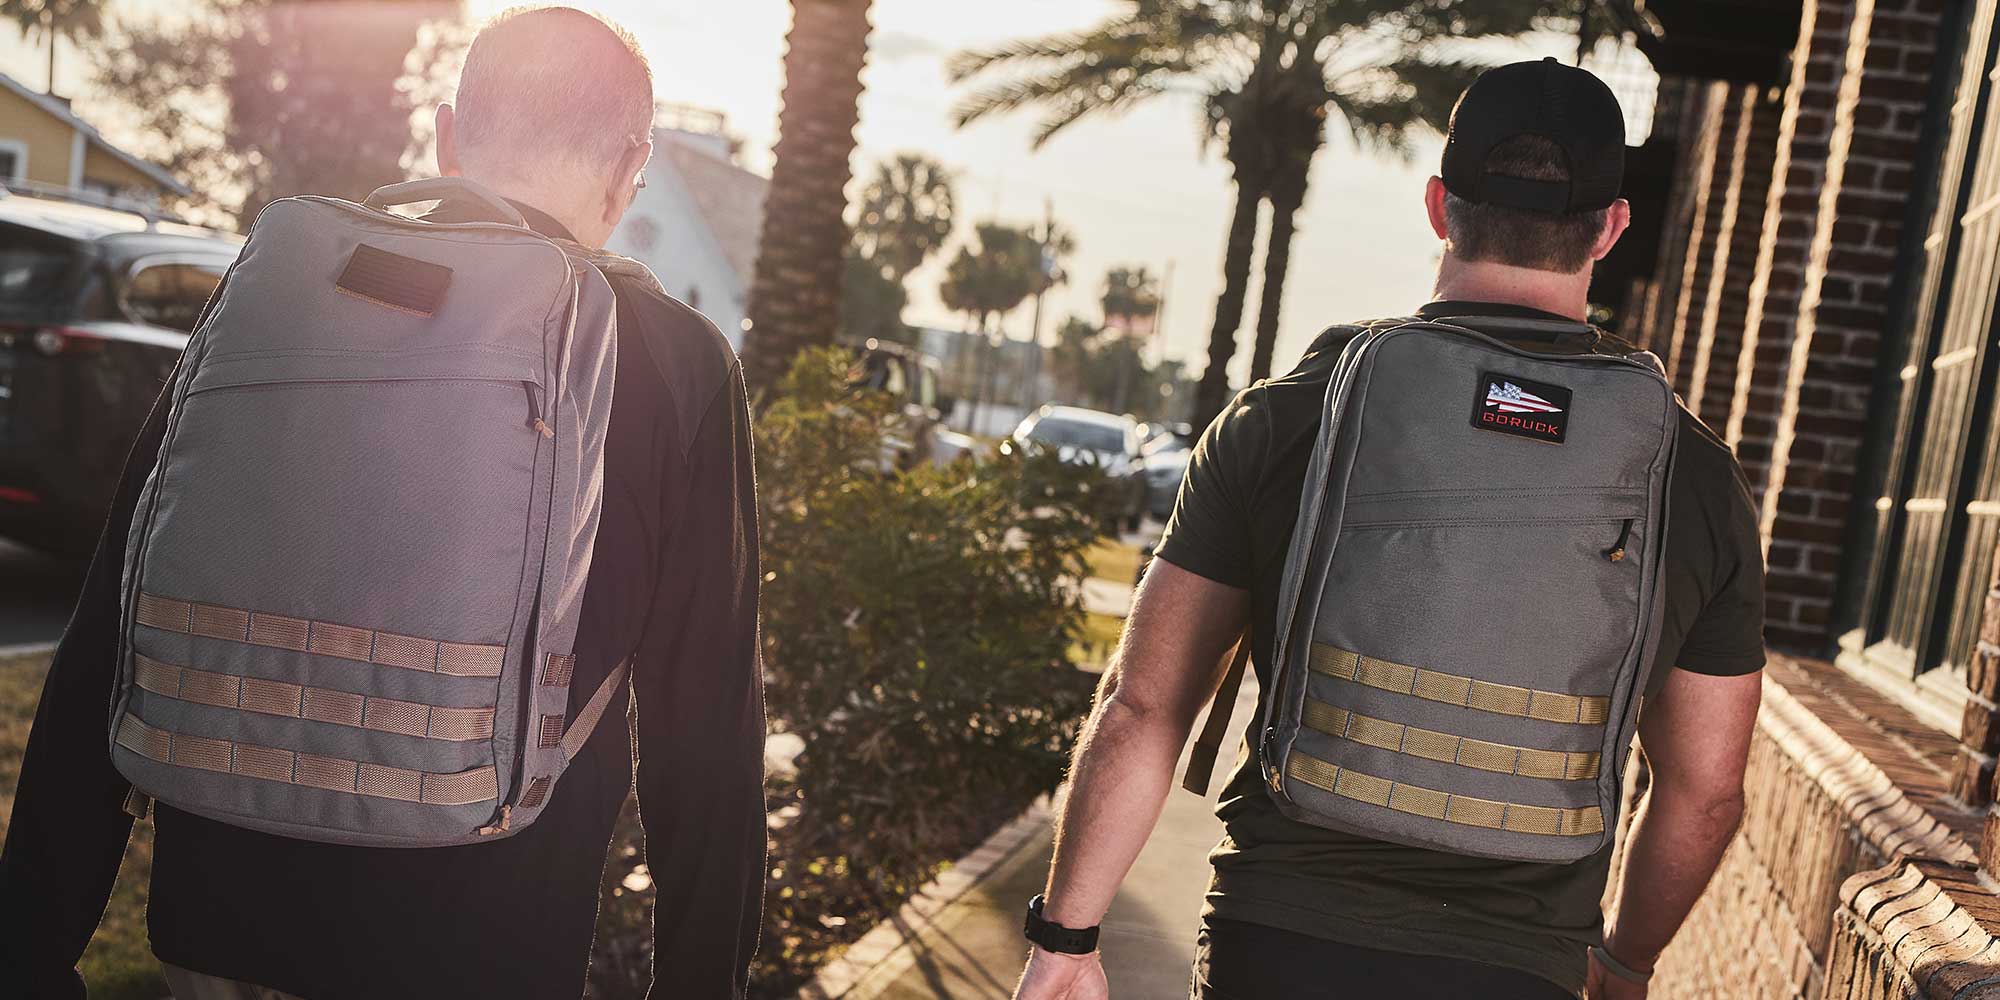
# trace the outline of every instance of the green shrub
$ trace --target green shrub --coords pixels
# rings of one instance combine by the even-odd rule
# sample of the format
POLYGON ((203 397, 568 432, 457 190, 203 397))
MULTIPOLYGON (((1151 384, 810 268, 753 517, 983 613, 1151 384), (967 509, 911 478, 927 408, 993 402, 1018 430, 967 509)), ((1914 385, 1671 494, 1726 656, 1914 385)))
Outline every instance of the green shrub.
POLYGON ((1077 582, 1087 574, 1083 554, 1112 521, 1100 472, 1017 451, 894 475, 879 474, 879 443, 892 420, 888 399, 845 391, 845 357, 830 352, 803 357, 762 417, 759 454, 768 712, 773 730, 795 734, 804 742, 794 777, 776 787, 772 869, 761 977, 775 988, 820 964, 827 952, 882 919, 948 862, 1060 780, 1093 685, 1067 661, 1083 622, 1077 582))
MULTIPOLYGON (((1076 583, 1087 575, 1083 553, 1114 522, 1101 474, 1042 454, 1005 453, 901 473, 885 472, 881 441, 897 420, 887 397, 847 390, 847 355, 831 350, 802 356, 757 423, 768 725, 803 742, 792 773, 774 775, 769 790, 771 841, 764 932, 751 979, 754 996, 787 997, 846 944, 891 914, 915 889, 1060 780, 1094 681, 1067 662, 1084 620, 1076 583)), ((638 823, 626 819, 607 871, 591 991, 597 997, 637 996, 643 986, 652 888, 637 866, 638 823)))

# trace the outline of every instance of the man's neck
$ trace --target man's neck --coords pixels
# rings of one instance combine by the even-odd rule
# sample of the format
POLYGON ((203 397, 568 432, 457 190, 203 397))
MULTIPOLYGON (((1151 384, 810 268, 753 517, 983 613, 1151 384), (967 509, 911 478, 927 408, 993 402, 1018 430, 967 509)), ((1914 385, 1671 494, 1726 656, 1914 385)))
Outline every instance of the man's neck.
POLYGON ((1474 301, 1519 305, 1583 321, 1587 319, 1590 267, 1575 274, 1564 274, 1482 261, 1466 262, 1447 253, 1442 262, 1433 294, 1433 301, 1474 301))
POLYGON ((572 234, 583 234, 589 227, 580 223, 587 222, 588 216, 579 206, 569 203, 575 199, 561 197, 540 186, 523 184, 508 178, 489 178, 467 174, 468 178, 500 196, 518 204, 528 206, 546 215, 560 224, 572 234))

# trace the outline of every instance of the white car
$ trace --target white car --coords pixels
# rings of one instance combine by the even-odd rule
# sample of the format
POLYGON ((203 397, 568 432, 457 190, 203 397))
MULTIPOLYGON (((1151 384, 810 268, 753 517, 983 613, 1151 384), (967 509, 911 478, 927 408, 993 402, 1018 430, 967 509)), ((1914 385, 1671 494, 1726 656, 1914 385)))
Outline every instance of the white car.
POLYGON ((1013 434, 1015 439, 1051 449, 1066 462, 1095 464, 1106 472, 1120 500, 1119 515, 1126 530, 1137 530, 1147 508, 1147 487, 1140 455, 1141 437, 1138 423, 1129 417, 1078 407, 1059 405, 1045 405, 1022 421, 1013 434))

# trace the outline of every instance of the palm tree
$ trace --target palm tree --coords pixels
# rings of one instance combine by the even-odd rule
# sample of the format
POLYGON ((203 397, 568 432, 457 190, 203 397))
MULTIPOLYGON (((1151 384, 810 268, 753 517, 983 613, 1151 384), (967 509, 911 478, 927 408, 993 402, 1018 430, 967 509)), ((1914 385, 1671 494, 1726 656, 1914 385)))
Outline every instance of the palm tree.
POLYGON ((842 299, 842 334, 855 343, 871 338, 913 343, 913 333, 900 319, 908 298, 904 283, 908 276, 947 241, 955 224, 952 175, 943 165, 917 154, 903 154, 877 164, 859 199, 852 239, 846 252, 842 299))
POLYGON ((954 81, 988 78, 955 112, 960 123, 1031 106, 1045 109, 1035 144, 1093 114, 1115 112, 1164 93, 1193 89, 1205 95, 1209 141, 1220 143, 1233 172, 1236 196, 1209 346, 1209 362, 1196 393, 1195 420, 1203 425, 1219 413, 1228 396, 1227 365, 1234 356, 1262 201, 1271 200, 1274 212, 1259 319, 1259 349, 1252 354, 1257 377, 1268 372, 1296 216, 1328 118, 1337 115, 1361 147, 1405 155, 1417 128, 1442 128, 1455 97, 1483 65, 1437 43, 1515 34, 1583 19, 1584 29, 1613 22, 1633 0, 1596 5, 1566 0, 1126 0, 1123 12, 1086 31, 1019 41, 994 50, 961 54, 952 65, 954 81))
POLYGON ((27 39, 43 39, 48 45, 46 94, 55 95, 56 49, 58 38, 68 38, 73 44, 96 37, 103 28, 103 0, 5 0, 0 5, 0 14, 14 21, 27 39))
POLYGON ((981 403, 987 398, 991 366, 990 357, 1002 338, 992 324, 995 318, 1014 310, 1035 291, 1045 278, 1043 242, 1033 232, 989 221, 976 226, 976 244, 963 246, 949 265, 938 293, 945 307, 966 314, 979 333, 979 371, 975 376, 973 415, 975 429, 981 403))
POLYGON ((745 374, 754 387, 774 386, 798 350, 832 343, 842 314, 841 297, 850 234, 845 218, 844 188, 848 182, 869 25, 869 0, 792 0, 793 16, 785 59, 786 79, 774 164, 749 305, 751 325, 745 337, 745 374))
POLYGON ((953 176, 943 165, 918 154, 905 153, 878 164, 874 175, 861 193, 854 237, 859 254, 881 268, 885 276, 899 283, 949 239, 955 222, 953 176))

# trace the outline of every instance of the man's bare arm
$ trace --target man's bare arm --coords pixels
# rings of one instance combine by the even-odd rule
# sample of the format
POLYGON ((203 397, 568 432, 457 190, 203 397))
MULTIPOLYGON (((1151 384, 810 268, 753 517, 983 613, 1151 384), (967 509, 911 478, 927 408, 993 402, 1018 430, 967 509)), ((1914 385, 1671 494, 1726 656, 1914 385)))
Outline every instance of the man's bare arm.
POLYGON ((1058 830, 1044 917, 1067 927, 1098 925, 1157 820, 1172 784, 1174 768, 1196 718, 1219 682, 1225 656, 1247 620, 1249 594, 1155 559, 1142 582, 1119 651, 1100 684, 1095 705, 1076 752, 1058 830))
POLYGON ((1625 852, 1618 896, 1606 928, 1606 949, 1624 965, 1649 970, 1683 922, 1710 879, 1740 821, 1744 803, 1744 774, 1761 693, 1761 673, 1719 678, 1675 669, 1660 693, 1646 702, 1638 731, 1651 772, 1650 787, 1635 816, 1625 852))

